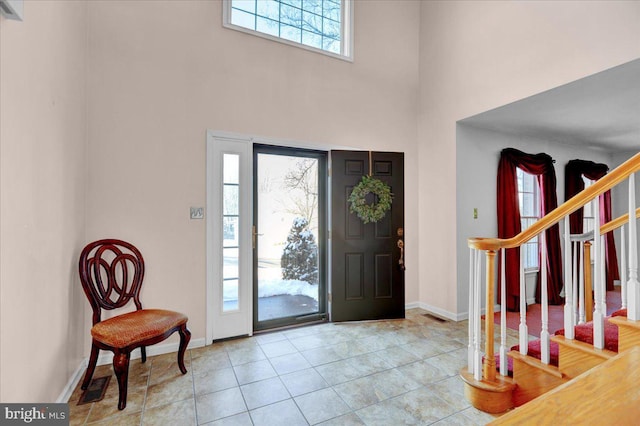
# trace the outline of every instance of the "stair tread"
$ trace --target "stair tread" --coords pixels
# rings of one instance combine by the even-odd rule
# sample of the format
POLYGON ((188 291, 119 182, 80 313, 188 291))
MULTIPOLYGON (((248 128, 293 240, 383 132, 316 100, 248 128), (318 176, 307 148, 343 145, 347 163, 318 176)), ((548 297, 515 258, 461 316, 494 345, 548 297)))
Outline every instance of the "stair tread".
POLYGON ((627 327, 640 329, 640 321, 636 321, 630 320, 625 316, 618 316, 610 318, 611 323, 613 323, 617 326, 623 326, 627 327))
MULTIPOLYGON (((537 360, 541 360, 541 339, 536 339, 528 342, 528 351, 527 356, 537 360)), ((556 342, 550 341, 550 361, 549 365, 557 367, 559 363, 559 348, 556 342)), ((507 366, 508 376, 513 376, 513 357, 508 357, 507 362, 507 366)), ((496 355, 496 369, 499 371, 501 360, 499 355, 496 355)), ((515 345, 510 348, 511 352, 519 352, 519 345, 515 345)))
POLYGON ((559 378, 563 378, 563 375, 558 368, 557 365, 545 364, 538 358, 533 357, 529 355, 522 355, 519 351, 513 350, 507 354, 511 359, 516 360, 527 363, 529 365, 542 370, 549 374, 550 374, 559 378))
MULTIPOLYGON (((617 353, 618 351, 618 329, 617 325, 609 321, 613 318, 605 318, 604 325, 604 341, 605 349, 617 353)), ((589 322, 585 323, 574 326, 575 334, 574 340, 590 345, 593 345, 593 322, 589 322)), ((564 336, 566 330, 562 329, 556 332, 555 336, 564 336)))
MULTIPOLYGON (((542 342, 539 338, 528 342, 528 348, 527 355, 536 359, 541 360, 541 349, 542 342)), ((556 342, 551 341, 549 351, 550 349, 550 365, 558 366, 559 348, 556 342)), ((511 351, 519 351, 521 345, 514 345, 511 349, 511 351)))
POLYGON ((617 355, 617 352, 606 349, 601 349, 595 348, 592 344, 584 342, 574 339, 568 339, 563 335, 555 335, 550 339, 560 345, 572 347, 596 356, 607 359, 611 358, 617 355))
MULTIPOLYGON (((626 309, 622 309, 615 312, 613 316, 605 319, 605 349, 598 349, 593 347, 593 322, 576 325, 574 328, 576 337, 572 340, 564 338, 564 329, 558 330, 554 336, 551 336, 550 349, 550 361, 548 366, 555 367, 559 366, 559 344, 572 347, 606 359, 616 355, 618 351, 618 324, 628 325, 632 327, 640 328, 640 321, 628 321, 626 318, 626 309)), ((526 356, 519 354, 519 345, 514 345, 510 350, 507 369, 509 376, 513 376, 513 359, 512 352, 517 352, 520 359, 524 361, 527 358, 535 359, 542 365, 547 365, 540 362, 541 358, 541 339, 528 341, 528 351, 526 356)), ((501 360, 499 356, 496 356, 496 368, 499 370, 501 360)), ((535 365, 536 361, 531 360, 530 364, 535 365)))
POLYGON ((474 378, 473 374, 468 372, 467 368, 463 368, 460 373, 460 377, 464 380, 463 381, 477 388, 494 392, 503 392, 512 391, 515 386, 514 380, 508 377, 496 376, 495 382, 490 382, 485 379, 479 380, 479 381, 474 378))

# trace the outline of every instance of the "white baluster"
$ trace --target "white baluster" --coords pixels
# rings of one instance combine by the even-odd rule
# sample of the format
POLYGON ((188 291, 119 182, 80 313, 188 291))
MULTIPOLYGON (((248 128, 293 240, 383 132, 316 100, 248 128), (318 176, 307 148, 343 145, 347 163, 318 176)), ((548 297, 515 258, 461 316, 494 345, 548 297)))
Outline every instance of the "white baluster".
POLYGON ((635 193, 635 173, 629 176, 629 264, 629 273, 627 291, 627 297, 628 319, 636 321, 640 319, 640 284, 638 280, 637 237, 637 227, 635 211, 636 210, 635 193))
POLYGON ((481 270, 480 257, 481 259, 480 251, 477 251, 475 258, 474 291, 474 300, 475 308, 474 310, 478 316, 475 321, 474 342, 474 378, 479 381, 482 380, 483 371, 482 370, 482 353, 480 349, 481 343, 481 322, 479 317, 481 310, 481 270))
POLYGON ((501 250, 501 331, 501 339, 499 352, 500 356, 500 374, 504 376, 507 375, 507 365, 506 332, 506 281, 505 262, 506 252, 503 247, 501 250))
POLYGON ((577 325, 578 317, 578 311, 580 303, 578 295, 578 251, 580 247, 579 242, 573 242, 572 245, 573 270, 572 277, 573 294, 574 308, 572 318, 573 316, 573 323, 577 325))
POLYGON ((526 323, 526 312, 527 308, 526 299, 527 296, 526 291, 524 267, 525 263, 525 253, 524 246, 520 246, 520 266, 519 270, 520 274, 520 313, 519 336, 519 349, 521 354, 527 355, 528 351, 528 327, 526 323))
MULTIPOLYGON (((602 291, 601 281, 602 277, 601 269, 604 267, 601 261, 602 241, 600 234, 600 207, 599 196, 593 200, 594 224, 594 236, 593 240, 594 254, 594 268, 593 285, 595 296, 595 307, 593 315, 594 347, 600 349, 604 349, 604 318, 607 312, 603 312, 601 291, 602 291)), ((592 297, 587 294, 586 297, 592 297)))
POLYGON ((568 339, 574 339, 574 321, 575 309, 573 297, 572 268, 572 260, 570 234, 569 216, 566 216, 564 220, 564 246, 565 250, 564 265, 564 282, 565 294, 564 319, 565 337, 568 339))
POLYGON ((474 338, 475 322, 480 318, 480 313, 474 311, 474 296, 475 292, 474 281, 474 271, 475 255, 476 251, 472 248, 470 248, 469 275, 469 289, 468 320, 468 336, 469 340, 468 345, 468 367, 467 367, 469 374, 474 372, 474 338))
POLYGON ((579 262, 580 266, 579 271, 579 319, 578 324, 585 324, 585 291, 584 275, 585 267, 590 267, 590 265, 585 265, 584 258, 585 242, 581 241, 579 244, 579 262))
POLYGON ((540 270, 541 276, 540 283, 541 281, 541 327, 542 327, 540 336, 541 344, 541 362, 548 365, 550 361, 550 338, 548 330, 548 287, 547 266, 546 231, 544 231, 539 235, 539 239, 541 246, 541 266, 540 270))
POLYGON ((621 238, 620 242, 621 246, 620 272, 621 294, 621 309, 627 308, 627 268, 626 245, 626 233, 627 226, 622 224, 621 231, 621 238))

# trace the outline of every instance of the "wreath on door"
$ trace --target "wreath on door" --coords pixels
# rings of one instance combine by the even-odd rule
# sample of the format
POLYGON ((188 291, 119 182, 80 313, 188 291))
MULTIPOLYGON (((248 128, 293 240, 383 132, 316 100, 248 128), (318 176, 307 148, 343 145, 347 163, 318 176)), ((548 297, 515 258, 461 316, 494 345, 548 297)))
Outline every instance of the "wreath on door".
POLYGON ((377 222, 383 218, 391 206, 393 195, 388 185, 380 180, 369 175, 363 176, 361 181, 353 189, 348 199, 350 206, 350 212, 356 214, 364 223, 377 222), (377 202, 367 203, 366 196, 371 193, 377 197, 377 202))

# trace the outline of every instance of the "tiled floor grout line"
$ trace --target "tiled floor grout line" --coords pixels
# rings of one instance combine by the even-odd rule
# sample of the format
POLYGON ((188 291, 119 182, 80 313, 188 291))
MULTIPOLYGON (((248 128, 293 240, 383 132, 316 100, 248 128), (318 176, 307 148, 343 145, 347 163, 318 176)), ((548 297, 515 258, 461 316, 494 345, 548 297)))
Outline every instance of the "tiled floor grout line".
MULTIPOLYGON (((351 406, 344 399, 335 389, 336 386, 362 379, 366 377, 370 377, 386 371, 391 371, 397 368, 404 366, 426 361, 429 359, 449 353, 454 351, 448 351, 435 354, 427 358, 422 358, 409 363, 393 366, 359 377, 332 385, 328 384, 328 388, 332 389, 337 396, 344 402, 346 406, 350 408, 350 413, 354 413, 358 417, 357 411, 376 404, 374 403, 355 409, 351 406)), ((375 354, 379 357, 378 353, 390 348, 395 347, 402 348, 400 347, 405 345, 394 344, 376 351, 366 352, 356 356, 334 361, 332 362, 337 362, 350 359, 359 356, 370 354, 375 354)), ((391 397, 378 401, 381 402, 400 397, 412 391, 413 390, 407 390, 391 397)), ((306 358, 300 349, 291 342, 287 335, 286 336, 296 349, 296 353, 300 354, 304 358, 310 363, 306 358)), ((302 414, 304 414, 296 402, 295 398, 306 394, 301 394, 294 397, 290 394, 290 399, 292 399, 302 414)), ((453 377, 448 375, 432 383, 434 384, 442 382, 453 377)), ((324 377, 315 368, 319 366, 311 366, 312 369, 322 377, 324 377)), ((275 372, 275 368, 271 362, 271 358, 265 355, 275 372)), ((341 416, 336 416, 324 421, 328 421, 339 417, 341 416)), ((318 346, 318 347, 306 349, 308 350, 317 349, 322 346, 318 346)), ((420 384, 420 388, 427 388, 427 386, 420 384)), ((305 418, 309 424, 312 424, 306 416, 305 418)), ((258 340, 257 345, 263 346, 258 340)), ((276 370, 276 374, 280 377, 281 375, 276 370)), ((321 364, 320 365, 332 364, 331 363, 321 364)), ((313 391, 307 392, 312 393, 313 391)))
MULTIPOLYGON (((423 397, 418 391, 436 396, 442 408, 433 406, 434 414, 426 415, 404 408, 408 415, 425 421, 431 415, 435 416, 446 415, 434 421, 456 420, 469 425, 469 419, 485 418, 457 401, 462 389, 452 380, 457 361, 463 357, 465 326, 453 323, 448 327, 430 323, 414 315, 401 322, 346 325, 326 323, 304 329, 280 331, 272 339, 258 336, 209 349, 188 350, 191 397, 175 399, 166 394, 167 388, 154 388, 152 398, 157 405, 149 408, 149 389, 153 374, 166 372, 165 358, 152 358, 142 397, 139 425, 144 425, 179 402, 180 410, 188 409, 197 426, 203 419, 199 413, 198 397, 208 413, 214 413, 213 419, 202 424, 216 423, 235 416, 253 425, 261 424, 268 412, 276 413, 280 408, 262 409, 277 404, 287 403, 281 406, 301 421, 312 425, 327 422, 338 424, 341 416, 367 425, 378 404, 386 404, 379 409, 403 410, 396 405, 423 397), (229 389, 236 389, 235 404, 242 402, 244 411, 216 419, 222 413, 209 404, 223 399, 207 399, 201 397, 218 393, 229 389), (318 396, 337 403, 340 408, 333 411, 318 412, 309 404, 314 398, 299 399, 305 396, 323 390, 318 396), (269 398, 252 399, 272 383, 279 394, 273 398, 285 399, 264 404, 269 398), (195 353, 213 360, 225 360, 225 367, 210 366, 206 358, 200 358, 198 372, 194 366, 195 353), (361 385, 342 386, 359 380, 374 385, 377 393, 356 391, 361 385), (263 386, 247 388, 249 394, 243 391, 243 387, 271 379, 263 386), (309 379, 305 373, 288 377, 285 383, 284 377, 305 370, 314 377, 309 379), (369 379, 374 376, 391 372, 391 376, 369 379), (232 368, 218 377, 215 371, 232 368), (257 406, 249 409, 248 396, 257 406), (335 363, 344 363, 335 368, 325 367, 335 363), (261 413, 254 419, 252 413, 258 409, 261 413), (241 385, 240 376, 248 382, 241 385), (201 377, 197 386, 196 373, 201 377), (192 407, 182 401, 192 401, 192 407), (363 368, 352 369, 362 363, 363 368), (230 387, 232 376, 235 384, 230 387), (393 378, 389 385, 384 382, 393 378), (455 410, 448 414, 444 410, 455 410), (441 346, 447 349, 439 352, 441 346), (409 380, 415 383, 406 385, 409 380), (249 365, 267 361, 263 364, 249 365)), ((120 413, 101 410, 93 414, 99 405, 94 402, 87 412, 83 424, 87 425, 89 419, 100 422, 117 417, 120 413)), ((167 386, 172 381, 171 376, 167 376, 167 386)), ((182 387, 181 396, 189 388, 182 387)))
POLYGON ((196 382, 193 363, 194 363, 192 352, 193 351, 189 350, 190 368, 190 372, 192 379, 193 400, 194 412, 195 424, 196 426, 199 424, 198 419, 197 402, 196 387, 195 382, 196 382))

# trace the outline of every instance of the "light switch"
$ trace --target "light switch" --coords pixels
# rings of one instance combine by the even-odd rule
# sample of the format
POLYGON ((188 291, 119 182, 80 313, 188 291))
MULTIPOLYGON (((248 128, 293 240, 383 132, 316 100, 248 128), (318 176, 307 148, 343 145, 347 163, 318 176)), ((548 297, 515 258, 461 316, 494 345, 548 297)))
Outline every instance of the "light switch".
POLYGON ((191 207, 190 210, 190 219, 203 219, 204 217, 204 208, 202 207, 191 207))
POLYGON ((478 217, 478 210, 479 209, 475 208, 473 210, 473 219, 477 219, 478 217))

